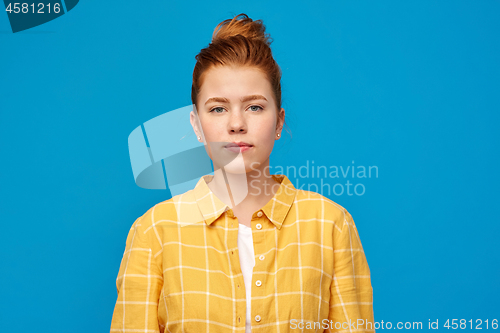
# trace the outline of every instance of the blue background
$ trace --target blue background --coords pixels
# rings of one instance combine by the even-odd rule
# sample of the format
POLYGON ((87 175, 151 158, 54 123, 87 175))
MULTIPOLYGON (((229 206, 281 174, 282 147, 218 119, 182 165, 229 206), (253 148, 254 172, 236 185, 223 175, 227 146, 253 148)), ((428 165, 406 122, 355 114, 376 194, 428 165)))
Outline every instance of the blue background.
MULTIPOLYGON (((243 12, 255 19, 262 19, 274 41, 271 48, 283 72, 283 103, 292 137, 286 131, 273 150, 271 165, 301 166, 313 160, 315 165, 336 166, 361 165, 378 167, 378 177, 350 180, 365 184, 365 195, 326 195, 349 210, 357 224, 371 271, 376 322, 421 321, 426 329, 428 321, 439 319, 440 330, 445 319, 499 319, 500 269, 498 245, 499 132, 500 50, 500 1, 415 1, 272 2, 256 1, 238 4, 233 1, 175 3, 171 1, 123 2, 81 1, 71 12, 41 26, 13 35, 5 12, 0 14, 0 51, 1 232, 0 323, 3 333, 35 328, 39 332, 107 332, 117 295, 115 282, 129 229, 136 218, 155 204, 167 199, 167 191, 142 189, 134 184, 126 137, 135 127, 156 116, 189 104, 194 56, 208 44, 218 22, 243 12)), ((328 179, 332 184, 346 180, 328 179)))

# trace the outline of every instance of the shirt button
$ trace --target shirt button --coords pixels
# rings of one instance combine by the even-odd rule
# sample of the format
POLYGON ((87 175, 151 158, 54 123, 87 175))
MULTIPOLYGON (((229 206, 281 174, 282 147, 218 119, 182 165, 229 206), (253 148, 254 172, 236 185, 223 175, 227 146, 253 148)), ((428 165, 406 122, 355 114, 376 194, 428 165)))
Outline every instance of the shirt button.
POLYGON ((262 226, 259 222, 257 225, 256 223, 256 228, 260 230, 262 227, 262 226))
POLYGON ((258 314, 256 317, 255 315, 255 321, 260 322, 261 318, 258 314))
POLYGON ((263 255, 262 254, 259 258, 261 261, 265 259, 265 256, 263 255))
POLYGON ((262 284, 260 280, 257 280, 255 284, 258 286, 262 286, 260 285, 262 284))
POLYGON ((260 210, 257 214, 258 217, 262 217, 263 214, 260 210))

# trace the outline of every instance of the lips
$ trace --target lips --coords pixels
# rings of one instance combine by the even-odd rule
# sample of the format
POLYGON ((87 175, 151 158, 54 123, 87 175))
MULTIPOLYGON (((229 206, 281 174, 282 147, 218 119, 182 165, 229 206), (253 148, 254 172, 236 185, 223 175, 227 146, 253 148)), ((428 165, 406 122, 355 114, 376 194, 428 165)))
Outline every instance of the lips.
POLYGON ((243 142, 234 142, 226 145, 225 148, 229 151, 236 153, 244 152, 251 149, 254 146, 250 144, 243 142))
POLYGON ((235 147, 235 148, 242 147, 250 147, 253 145, 243 142, 232 142, 234 143, 230 143, 224 147, 228 148, 235 147))

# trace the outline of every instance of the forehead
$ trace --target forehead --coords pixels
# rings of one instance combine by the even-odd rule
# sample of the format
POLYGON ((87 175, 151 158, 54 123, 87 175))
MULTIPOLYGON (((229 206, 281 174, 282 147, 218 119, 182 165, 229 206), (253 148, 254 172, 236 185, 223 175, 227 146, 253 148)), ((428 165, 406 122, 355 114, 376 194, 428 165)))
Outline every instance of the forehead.
POLYGON ((263 94, 269 101, 272 96, 272 91, 271 86, 265 74, 254 67, 217 66, 209 69, 203 75, 203 80, 200 92, 201 102, 203 103, 207 98, 214 97, 239 98, 241 96, 252 94, 263 94))

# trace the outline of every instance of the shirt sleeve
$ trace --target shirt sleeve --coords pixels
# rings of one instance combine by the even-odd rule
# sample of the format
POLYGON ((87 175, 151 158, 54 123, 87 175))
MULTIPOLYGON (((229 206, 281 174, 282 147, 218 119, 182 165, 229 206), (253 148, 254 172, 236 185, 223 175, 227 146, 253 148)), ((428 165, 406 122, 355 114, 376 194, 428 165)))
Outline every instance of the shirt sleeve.
POLYGON ((151 241, 148 236, 146 228, 142 225, 142 217, 139 217, 133 224, 127 236, 125 250, 121 262, 116 282, 117 291, 118 295, 113 314, 110 332, 160 332, 158 318, 158 301, 163 285, 163 281, 162 272, 154 257, 153 251, 151 247, 151 241))
POLYGON ((334 246, 334 271, 332 283, 330 289, 331 294, 329 316, 329 328, 324 332, 374 332, 373 293, 371 282, 370 271, 359 236, 358 231, 351 215, 344 209, 344 220, 342 226, 338 229, 334 227, 334 237, 333 242, 334 246))

